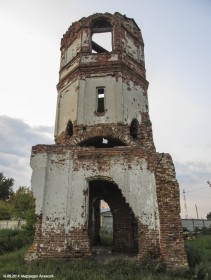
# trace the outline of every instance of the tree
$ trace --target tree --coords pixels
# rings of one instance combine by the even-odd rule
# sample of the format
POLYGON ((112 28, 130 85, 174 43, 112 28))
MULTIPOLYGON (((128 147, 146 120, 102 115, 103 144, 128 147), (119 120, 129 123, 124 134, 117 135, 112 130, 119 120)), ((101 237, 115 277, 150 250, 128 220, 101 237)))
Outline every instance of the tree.
POLYGON ((35 208, 28 210, 26 214, 26 224, 22 227, 25 229, 32 235, 34 235, 35 231, 35 226, 37 218, 35 212, 35 208))
POLYGON ((32 191, 29 188, 25 187, 21 186, 23 187, 19 187, 19 188, 11 197, 9 201, 13 208, 13 216, 17 218, 26 219, 27 215, 27 212, 33 210, 31 211, 35 211, 35 200, 33 197, 32 191))
POLYGON ((209 212, 206 216, 208 220, 211 220, 211 212, 209 212))
POLYGON ((13 210, 11 205, 7 202, 9 201, 0 200, 0 220, 10 220, 12 217, 12 210, 13 210))
POLYGON ((12 178, 5 178, 2 172, 0 172, 0 200, 4 200, 4 201, 8 200, 10 196, 11 196, 13 192, 12 188, 14 181, 12 178))
POLYGON ((22 227, 26 230, 33 236, 35 231, 36 218, 35 211, 35 199, 33 198, 33 194, 31 190, 29 188, 25 187, 19 187, 19 188, 13 195, 9 201, 13 208, 13 217, 18 218, 25 219, 26 221, 26 225, 22 227))

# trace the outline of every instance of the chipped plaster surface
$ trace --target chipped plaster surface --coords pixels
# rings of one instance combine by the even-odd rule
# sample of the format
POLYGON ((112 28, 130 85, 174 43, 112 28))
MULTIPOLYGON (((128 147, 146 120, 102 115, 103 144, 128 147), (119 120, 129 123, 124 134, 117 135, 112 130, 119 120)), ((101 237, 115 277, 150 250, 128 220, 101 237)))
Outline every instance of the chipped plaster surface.
POLYGON ((59 134, 66 130, 66 127, 69 120, 73 121, 74 123, 77 119, 77 106, 74 105, 78 103, 78 81, 74 81, 73 83, 69 84, 59 93, 58 97, 57 112, 55 135, 59 134))
POLYGON ((59 93, 57 108, 57 121, 56 125, 57 129, 56 135, 58 135, 65 131, 68 121, 77 122, 78 125, 90 125, 112 123, 119 123, 130 124, 133 118, 136 118, 141 124, 141 112, 148 112, 148 104, 147 97, 145 96, 143 87, 136 85, 131 81, 124 83, 120 77, 117 82, 114 77, 105 76, 107 77, 95 77, 87 78, 84 80, 76 81, 68 85, 64 90, 59 93), (97 87, 105 87, 105 113, 101 116, 93 115, 97 110, 97 87))
POLYGON ((80 52, 81 44, 81 37, 79 36, 67 49, 65 55, 65 64, 66 64, 70 61, 80 52))
POLYGON ((147 98, 148 97, 144 96, 144 91, 142 87, 138 85, 133 85, 135 84, 131 81, 127 82, 129 83, 123 83, 123 90, 124 118, 124 123, 130 124, 133 118, 136 118, 139 122, 141 125, 141 112, 147 112, 148 110, 148 103, 147 98))
POLYGON ((156 190, 155 178, 152 172, 147 169, 147 163, 142 159, 130 163, 129 170, 127 160, 123 157, 111 158, 105 161, 105 167, 102 172, 98 162, 88 159, 84 159, 82 163, 72 157, 74 156, 68 152, 62 155, 52 154, 39 154, 32 157, 32 162, 33 170, 32 181, 37 183, 33 185, 33 190, 36 200, 36 210, 37 214, 43 213, 43 216, 46 221, 56 219, 54 223, 62 222, 66 224, 67 229, 74 227, 78 227, 85 224, 88 219, 88 197, 81 194, 88 191, 88 181, 92 178, 108 178, 116 184, 121 191, 126 200, 132 208, 135 214, 143 224, 147 225, 152 229, 157 228, 157 222, 154 215, 157 211, 156 190), (41 173, 45 173, 45 182, 40 183, 40 178, 44 179, 41 173), (77 166, 76 170, 73 169, 77 166), (46 163, 46 158, 48 159, 46 163))

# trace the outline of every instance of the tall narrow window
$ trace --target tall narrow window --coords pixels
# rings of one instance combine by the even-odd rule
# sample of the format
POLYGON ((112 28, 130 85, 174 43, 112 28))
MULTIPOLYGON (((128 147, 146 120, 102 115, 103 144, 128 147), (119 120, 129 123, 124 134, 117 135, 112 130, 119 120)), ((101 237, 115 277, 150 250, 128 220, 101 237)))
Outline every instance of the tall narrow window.
POLYGON ((137 119, 133 118, 133 119, 130 126, 130 134, 134 139, 137 138, 138 132, 138 126, 139 124, 137 119))
POLYGON ((104 101, 105 97, 105 92, 104 88, 97 88, 97 112, 101 113, 105 111, 104 101))
POLYGON ((70 136, 70 138, 73 134, 73 125, 71 121, 72 120, 69 120, 66 127, 66 135, 70 136))

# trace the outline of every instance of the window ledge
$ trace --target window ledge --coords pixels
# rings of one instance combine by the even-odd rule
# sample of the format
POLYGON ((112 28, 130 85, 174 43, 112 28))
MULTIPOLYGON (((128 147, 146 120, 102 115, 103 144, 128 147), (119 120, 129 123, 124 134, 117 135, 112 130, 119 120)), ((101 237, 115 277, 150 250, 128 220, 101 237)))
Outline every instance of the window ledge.
POLYGON ((94 115, 98 117, 103 116, 104 116, 106 112, 105 111, 103 112, 99 112, 95 111, 94 114, 94 115))

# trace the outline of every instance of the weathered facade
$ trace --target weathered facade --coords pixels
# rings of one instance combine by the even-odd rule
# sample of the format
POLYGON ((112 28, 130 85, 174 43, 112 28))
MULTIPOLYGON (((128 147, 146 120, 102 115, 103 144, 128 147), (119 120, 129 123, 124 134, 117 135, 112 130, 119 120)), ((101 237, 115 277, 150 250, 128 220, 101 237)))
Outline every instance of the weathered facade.
POLYGON ((95 14, 72 24, 61 40, 61 64, 59 76, 57 109, 55 129, 55 145, 37 145, 32 148, 31 165, 33 170, 32 177, 32 187, 36 202, 36 213, 38 218, 34 242, 26 256, 26 260, 49 258, 73 258, 90 256, 93 248, 98 242, 100 223, 100 215, 99 208, 101 198, 107 202, 113 215, 113 251, 120 252, 134 253, 139 259, 147 255, 152 258, 160 259, 171 268, 186 267, 187 263, 184 247, 180 216, 179 189, 172 160, 169 154, 157 153, 153 142, 152 129, 148 111, 148 98, 147 93, 148 83, 145 76, 144 45, 140 30, 134 20, 117 13, 113 14, 95 14), (110 40, 111 50, 107 50, 107 43, 103 46, 94 41, 100 33, 110 40))

